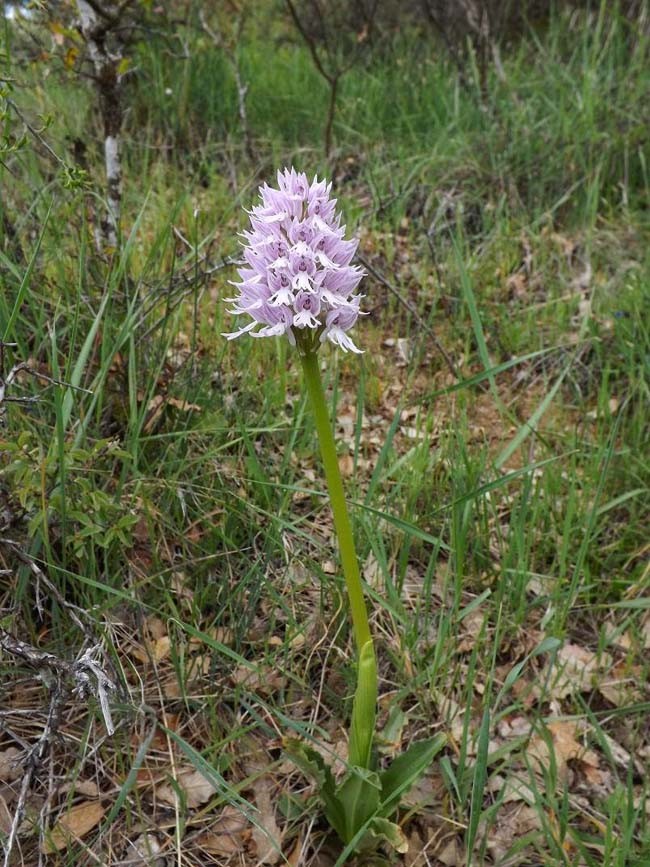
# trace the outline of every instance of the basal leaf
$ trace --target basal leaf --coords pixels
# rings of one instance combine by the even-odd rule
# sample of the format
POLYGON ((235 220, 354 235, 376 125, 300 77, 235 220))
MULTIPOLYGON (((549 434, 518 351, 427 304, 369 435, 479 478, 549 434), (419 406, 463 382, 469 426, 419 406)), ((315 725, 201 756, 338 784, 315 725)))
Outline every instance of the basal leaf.
POLYGON ((336 787, 331 770, 322 757, 316 750, 296 738, 283 738, 283 747, 293 762, 302 770, 305 775, 312 778, 321 790, 325 788, 330 788, 333 795, 336 787))
POLYGON ((394 823, 385 818, 375 816, 370 822, 368 826, 368 831, 360 847, 362 850, 366 848, 375 848, 381 841, 385 841, 396 851, 403 854, 408 851, 408 843, 400 827, 394 823))
POLYGON ((347 818, 344 809, 341 804, 333 775, 330 768, 319 753, 314 749, 295 738, 284 738, 284 749, 293 761, 305 775, 313 779, 318 787, 318 794, 325 808, 325 814, 330 824, 343 841, 347 830, 347 818))
MULTIPOLYGON (((336 791, 336 798, 338 805, 344 817, 344 830, 342 834, 336 829, 344 843, 349 843, 359 832, 368 821, 376 814, 380 804, 381 787, 378 775, 364 768, 352 767, 336 791)), ((332 825, 334 824, 326 809, 326 814, 332 825)))
POLYGON ((379 814, 384 817, 388 816, 398 807, 400 799, 426 771, 432 763, 434 756, 443 748, 447 738, 441 733, 432 738, 414 743, 403 753, 393 760, 389 767, 379 775, 381 786, 381 803, 379 814))

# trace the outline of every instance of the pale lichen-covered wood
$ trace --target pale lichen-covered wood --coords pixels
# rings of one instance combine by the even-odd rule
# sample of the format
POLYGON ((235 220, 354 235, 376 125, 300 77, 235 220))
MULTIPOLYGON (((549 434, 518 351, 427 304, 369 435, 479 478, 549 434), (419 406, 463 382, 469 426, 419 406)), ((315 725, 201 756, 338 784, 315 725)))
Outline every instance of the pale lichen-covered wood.
POLYGON ((96 84, 99 92, 101 113, 104 126, 104 153, 105 159, 107 212, 101 223, 99 235, 96 239, 98 246, 116 247, 118 242, 121 201, 121 180, 120 137, 122 118, 119 65, 122 58, 119 45, 110 52, 107 43, 107 34, 119 21, 119 14, 115 19, 108 7, 100 17, 96 3, 91 4, 85 0, 77 0, 81 32, 87 46, 89 55, 94 67, 96 84))

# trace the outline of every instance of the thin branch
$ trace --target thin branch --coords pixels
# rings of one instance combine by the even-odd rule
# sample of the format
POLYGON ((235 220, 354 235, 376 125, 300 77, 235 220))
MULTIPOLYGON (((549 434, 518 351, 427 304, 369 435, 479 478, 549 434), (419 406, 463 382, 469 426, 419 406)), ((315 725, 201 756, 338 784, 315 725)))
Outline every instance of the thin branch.
POLYGON ((65 162, 52 148, 49 144, 33 126, 29 123, 13 100, 7 97, 6 102, 13 110, 30 133, 56 162, 67 171, 68 166, 65 162))
POLYGON ((115 730, 110 709, 109 692, 115 691, 117 687, 93 657, 102 653, 102 646, 97 644, 84 650, 79 657, 72 662, 63 659, 47 651, 42 650, 14 636, 0 626, 0 648, 15 657, 19 658, 42 673, 48 671, 56 675, 59 680, 58 687, 65 690, 65 699, 70 694, 82 699, 93 694, 99 701, 101 712, 107 732, 111 736, 115 730))
POLYGON ((315 65, 319 72, 331 86, 332 80, 332 75, 325 70, 320 57, 318 53, 315 41, 304 26, 299 16, 292 0, 285 0, 293 20, 302 37, 306 43, 315 65))
POLYGON ((373 277, 392 293, 403 306, 408 310, 418 323, 418 324, 431 338, 434 345, 443 358, 450 371, 456 380, 459 381, 463 378, 451 358, 444 348, 431 328, 422 318, 417 310, 411 302, 406 298, 389 282, 387 278, 370 263, 368 259, 357 253, 357 258, 373 277))
MULTIPOLYGON (((24 773, 17 802, 8 837, 4 847, 4 854, 3 867, 10 867, 12 852, 16 842, 20 826, 25 812, 27 796, 31 788, 33 777, 40 766, 58 729, 62 709, 65 702, 66 691, 58 681, 56 687, 51 694, 48 715, 43 731, 37 742, 28 753, 24 766, 24 773)), ((2 638, 7 634, 0 628, 0 644, 4 645, 2 638)))
POLYGON ((89 640, 94 641, 94 637, 80 618, 77 612, 85 617, 89 617, 86 611, 68 601, 48 577, 34 559, 23 550, 17 541, 6 538, 0 538, 0 544, 7 546, 18 559, 31 570, 36 580, 37 587, 42 583, 60 606, 67 611, 75 624, 89 640))
POLYGON ((35 378, 44 380, 52 385, 69 388, 87 394, 92 394, 92 391, 80 386, 75 386, 62 380, 59 380, 48 375, 31 367, 25 362, 20 362, 14 365, 5 378, 3 377, 4 347, 14 345, 0 342, 0 408, 3 403, 21 403, 26 404, 38 402, 39 396, 19 397, 11 396, 7 394, 8 389, 13 385, 19 373, 23 372, 29 374, 35 378))
POLYGON ((99 702, 103 719, 110 736, 115 730, 111 716, 109 694, 117 688, 94 659, 94 655, 102 650, 98 645, 87 649, 73 662, 69 662, 19 639, 0 626, 0 648, 38 670, 42 680, 51 687, 48 715, 44 728, 35 745, 29 750, 23 768, 24 772, 17 803, 5 847, 3 867, 9 867, 12 854, 25 811, 27 797, 31 789, 33 778, 40 767, 58 730, 63 708, 71 695, 82 700, 89 694, 95 695, 99 702))

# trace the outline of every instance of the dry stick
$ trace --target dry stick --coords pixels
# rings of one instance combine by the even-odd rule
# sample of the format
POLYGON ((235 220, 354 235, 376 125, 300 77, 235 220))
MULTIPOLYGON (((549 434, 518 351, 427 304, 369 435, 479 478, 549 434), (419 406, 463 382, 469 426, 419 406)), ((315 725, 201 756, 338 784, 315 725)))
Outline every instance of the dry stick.
POLYGON ((14 382, 20 372, 28 373, 34 377, 43 379, 52 384, 72 388, 76 390, 91 394, 92 392, 87 389, 58 380, 33 369, 26 362, 20 362, 13 366, 5 378, 3 377, 4 351, 5 347, 13 347, 17 345, 0 341, 0 428, 6 424, 6 403, 31 404, 38 402, 40 396, 15 397, 7 395, 7 390, 14 382))
MULTIPOLYGON (((87 389, 83 387, 73 385, 65 381, 57 379, 32 368, 25 362, 20 362, 13 367, 9 372, 5 380, 2 379, 2 369, 0 364, 0 402, 4 401, 11 402, 32 402, 39 399, 36 397, 11 397, 6 394, 6 389, 12 384, 19 372, 25 372, 38 379, 42 379, 53 385, 69 388, 87 394, 93 394, 92 390, 87 389)), ((16 344, 8 344, 6 343, 2 346, 13 346, 16 344)))
POLYGON ((107 690, 116 688, 92 658, 98 647, 88 649, 74 662, 70 663, 46 651, 41 650, 15 637, 0 627, 0 648, 37 668, 41 673, 42 679, 47 683, 48 677, 43 675, 46 670, 55 675, 56 683, 51 693, 48 715, 44 729, 36 744, 30 749, 25 763, 24 774, 14 815, 5 848, 3 867, 9 867, 11 856, 25 810, 26 801, 35 774, 42 762, 52 741, 58 730, 62 710, 70 694, 82 697, 89 691, 93 691, 98 695, 106 727, 110 735, 114 731, 107 694, 107 690), (90 673, 97 681, 94 691, 90 684, 90 673), (71 686, 70 681, 75 682, 77 686, 71 686))
MULTIPOLYGON (((329 157, 331 149, 333 124, 336 107, 336 99, 339 79, 343 73, 340 69, 335 73, 328 72, 325 68, 317 50, 316 42, 304 26, 292 0, 285 1, 295 25, 306 44, 315 66, 317 70, 326 81, 330 89, 330 97, 328 105, 328 112, 324 135, 324 142, 325 156, 329 157)), ((315 5, 320 15, 321 15, 318 5, 315 5)))
MULTIPOLYGON (((141 335, 140 340, 144 340, 163 323, 170 313, 183 303, 186 297, 195 291, 197 279, 195 266, 193 265, 184 271, 179 272, 178 275, 170 275, 169 284, 166 295, 152 293, 150 303, 144 306, 136 327, 140 328, 158 303, 166 297, 167 305, 165 313, 141 335)), ((217 271, 230 267, 244 264, 243 260, 231 256, 225 257, 219 262, 214 263, 207 254, 197 263, 207 265, 199 272, 198 280, 202 282, 217 271)), ((148 286, 154 290, 159 288, 152 284, 148 286)))
MULTIPOLYGON (((101 650, 101 643, 79 616, 79 614, 91 619, 89 614, 81 608, 68 601, 31 556, 26 553, 15 540, 0 537, 0 544, 6 545, 19 560, 29 567, 36 579, 37 587, 42 583, 60 606, 68 612, 71 619, 83 634, 89 646, 74 663, 68 663, 51 654, 45 654, 49 660, 48 664, 57 665, 78 683, 73 691, 80 693, 90 690, 98 698, 105 725, 111 735, 114 730, 107 693, 116 689, 115 685, 93 658, 94 654, 101 650), (97 682, 91 687, 90 683, 91 677, 97 682)), ((3 646, 15 655, 19 655, 31 663, 45 658, 42 651, 35 649, 5 632, 3 646), (37 657, 25 655, 25 648, 29 648, 31 653, 36 652, 37 657), (15 641, 12 649, 7 642, 15 641)))
MULTIPOLYGON (((249 87, 248 83, 243 81, 236 47, 227 46, 221 34, 210 27, 205 17, 204 11, 200 9, 199 18, 202 26, 207 35, 211 38, 215 45, 223 51, 233 71, 238 97, 238 112, 247 155, 251 161, 255 161, 257 157, 250 133, 247 114, 246 99, 249 87)), ((244 26, 245 18, 244 12, 240 11, 237 23, 235 37, 235 46, 240 43, 244 26)))
POLYGON ((408 299, 404 298, 398 290, 388 281, 386 277, 373 266, 364 256, 357 254, 357 258, 368 271, 376 279, 396 297, 399 302, 414 316, 419 326, 427 332, 431 338, 437 350, 439 351, 453 376, 457 381, 461 381, 462 377, 452 360, 429 325, 423 320, 416 309, 408 299))
POLYGON ((40 669, 47 668, 52 670, 58 675, 68 675, 71 671, 71 664, 53 654, 39 649, 30 644, 15 637, 0 626, 0 647, 12 655, 20 658, 29 664, 40 669))
POLYGON ((115 685, 100 666, 95 662, 94 655, 103 650, 99 644, 88 648, 74 661, 70 662, 21 640, 0 627, 0 647, 13 656, 20 658, 29 664, 41 670, 48 669, 54 672, 58 678, 68 678, 74 685, 66 688, 66 697, 69 692, 81 699, 90 693, 98 698, 104 723, 110 736, 115 730, 110 709, 108 693, 117 689, 115 685))
POLYGON ((48 715, 44 729, 36 744, 29 751, 25 764, 24 774, 14 815, 5 848, 4 867, 9 867, 11 856, 25 810, 26 801, 34 775, 40 766, 54 737, 58 730, 62 709, 71 694, 82 698, 89 692, 93 692, 98 696, 105 724, 110 735, 114 732, 107 692, 116 688, 92 657, 100 647, 88 648, 75 662, 69 662, 19 639, 0 627, 0 648, 39 670, 43 681, 47 684, 53 674, 56 682, 51 694, 48 715), (96 678, 96 684, 91 687, 91 677, 96 678))
MULTIPOLYGON (((5 848, 3 867, 10 867, 11 856, 25 811, 27 797, 30 790, 33 777, 45 757, 47 749, 57 731, 60 720, 60 715, 67 696, 67 692, 58 678, 56 688, 51 696, 47 720, 42 733, 37 742, 29 752, 14 815, 5 848)), ((0 628, 0 646, 5 646, 4 638, 9 634, 0 628)))
POLYGON ((49 751, 48 760, 48 775, 46 795, 39 813, 38 823, 39 831, 39 854, 38 867, 43 867, 44 863, 46 846, 44 845, 45 835, 49 825, 49 821, 53 808, 53 804, 56 791, 55 774, 55 763, 53 751, 49 751))
POLYGON ((71 618, 75 624, 86 637, 86 638, 94 640, 94 636, 89 633, 86 626, 79 617, 76 612, 87 614, 84 610, 66 600, 58 589, 49 579, 33 558, 28 555, 20 546, 16 541, 6 538, 0 538, 0 544, 3 544, 10 548, 16 557, 29 567, 36 579, 37 585, 41 583, 45 585, 58 604, 69 612, 71 618))

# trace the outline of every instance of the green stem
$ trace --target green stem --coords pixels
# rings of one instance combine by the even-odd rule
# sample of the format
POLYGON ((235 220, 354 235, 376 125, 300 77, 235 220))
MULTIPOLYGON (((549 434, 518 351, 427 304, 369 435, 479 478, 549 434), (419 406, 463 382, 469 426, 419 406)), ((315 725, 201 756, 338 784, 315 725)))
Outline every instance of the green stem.
POLYGON ((338 537, 342 568, 346 584, 357 650, 357 682, 351 720, 349 744, 349 765, 371 769, 373 762, 372 749, 375 725, 378 685, 376 661, 356 552, 337 458, 335 442, 331 427, 316 354, 313 350, 301 355, 307 389, 311 401, 329 493, 335 529, 338 537))
POLYGON ((312 352, 301 356, 306 384, 312 406, 328 488, 335 527, 339 543, 341 562, 347 589, 356 643, 359 656, 365 644, 372 640, 351 525, 349 517, 337 458, 335 442, 332 431, 319 369, 317 355, 312 352))

